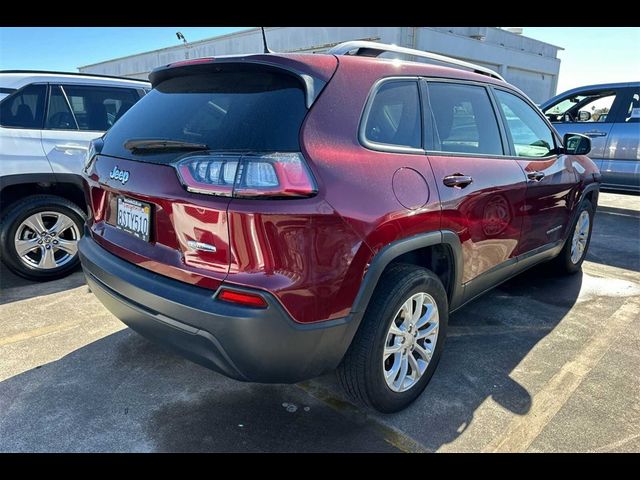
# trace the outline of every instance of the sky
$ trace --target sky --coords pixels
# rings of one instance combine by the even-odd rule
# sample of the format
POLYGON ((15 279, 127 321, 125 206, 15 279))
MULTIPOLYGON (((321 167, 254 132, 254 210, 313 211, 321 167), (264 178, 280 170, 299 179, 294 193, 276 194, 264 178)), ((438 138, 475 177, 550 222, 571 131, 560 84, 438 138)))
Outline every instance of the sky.
MULTIPOLYGON (((174 33, 181 31, 189 42, 242 30, 250 27, 177 27, 0 27, 0 69, 27 69, 69 71, 77 71, 77 67, 115 58, 180 44, 174 33)), ((607 28, 583 27, 524 27, 523 35, 565 48, 557 54, 561 61, 558 89, 559 93, 574 87, 589 84, 640 80, 640 28, 622 27, 607 28)))

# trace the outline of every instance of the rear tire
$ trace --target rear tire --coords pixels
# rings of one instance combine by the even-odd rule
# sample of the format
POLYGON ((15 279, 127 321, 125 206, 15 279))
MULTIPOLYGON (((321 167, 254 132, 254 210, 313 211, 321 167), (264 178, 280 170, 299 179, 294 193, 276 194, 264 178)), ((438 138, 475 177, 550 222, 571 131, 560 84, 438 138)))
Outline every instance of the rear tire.
POLYGON ((53 195, 34 195, 19 200, 9 207, 0 224, 0 242, 1 260, 12 272, 24 278, 34 281, 52 280, 66 276, 78 266, 77 242, 81 237, 86 216, 77 205, 64 198, 53 195), (25 241, 32 242, 34 247, 22 257, 17 250, 18 244, 25 241), (40 218, 40 228, 32 228, 27 225, 35 227, 34 218, 40 218), (51 256, 39 265, 39 261, 45 254, 51 256), (39 237, 43 233, 49 233, 45 236, 39 237), (39 229, 45 232, 35 232, 39 229))
POLYGON ((550 265, 555 272, 562 275, 569 275, 574 274, 581 270, 581 266, 586 256, 590 242, 593 224, 594 210, 590 201, 586 199, 580 203, 576 216, 570 227, 568 237, 563 248, 556 258, 550 261, 550 265), (586 225, 586 233, 584 230, 586 225))
POLYGON ((381 412, 390 413, 401 410, 411 403, 422 393, 436 369, 444 344, 448 322, 448 302, 446 292, 439 278, 429 270, 408 264, 394 264, 387 269, 380 280, 353 341, 337 371, 338 377, 345 391, 353 400, 372 407, 381 412), (405 376, 400 378, 404 370, 405 376))

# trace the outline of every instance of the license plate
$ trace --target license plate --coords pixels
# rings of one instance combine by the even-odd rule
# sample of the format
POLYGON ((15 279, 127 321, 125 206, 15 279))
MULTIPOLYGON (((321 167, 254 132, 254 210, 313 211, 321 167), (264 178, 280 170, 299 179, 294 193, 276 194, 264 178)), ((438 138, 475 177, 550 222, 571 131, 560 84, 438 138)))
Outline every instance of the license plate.
POLYGON ((148 203, 142 202, 126 197, 117 197, 117 213, 116 226, 121 229, 145 241, 149 241, 150 223, 150 217, 151 207, 148 203))

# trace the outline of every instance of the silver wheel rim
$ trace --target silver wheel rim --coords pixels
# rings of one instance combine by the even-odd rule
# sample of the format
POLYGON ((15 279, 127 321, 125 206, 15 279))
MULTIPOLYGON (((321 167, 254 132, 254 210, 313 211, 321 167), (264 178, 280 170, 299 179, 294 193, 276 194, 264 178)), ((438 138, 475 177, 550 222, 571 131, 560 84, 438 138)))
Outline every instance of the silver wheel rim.
POLYGON ((20 261, 28 267, 39 270, 51 270, 62 266, 73 260, 77 254, 77 243, 80 237, 79 229, 73 220, 68 216, 59 212, 49 211, 41 211, 30 216, 21 223, 17 229, 14 241, 14 245, 20 261))
POLYGON ((413 295, 405 301, 393 318, 386 336, 382 362, 384 377, 388 387, 395 392, 404 392, 413 387, 421 378, 429 365, 437 343, 439 328, 439 315, 436 303, 433 297, 427 293, 422 292, 413 295))
POLYGON ((580 214, 573 234, 571 248, 571 260, 573 264, 577 264, 581 259, 586 249, 587 242, 590 226, 590 218, 587 210, 583 210, 580 214))

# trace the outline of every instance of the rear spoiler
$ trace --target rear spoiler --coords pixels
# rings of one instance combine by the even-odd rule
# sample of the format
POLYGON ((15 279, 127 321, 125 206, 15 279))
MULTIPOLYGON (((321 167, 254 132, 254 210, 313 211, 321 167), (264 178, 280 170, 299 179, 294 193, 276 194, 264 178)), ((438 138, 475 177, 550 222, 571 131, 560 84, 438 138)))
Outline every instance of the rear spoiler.
POLYGON ((265 60, 268 56, 263 54, 260 59, 243 56, 213 57, 195 59, 176 62, 155 69, 148 75, 153 88, 168 79, 180 76, 185 76, 213 72, 248 72, 266 71, 286 73, 295 77, 302 82, 305 92, 305 101, 307 109, 311 107, 325 86, 327 82, 317 76, 313 76, 289 65, 283 63, 265 60))

